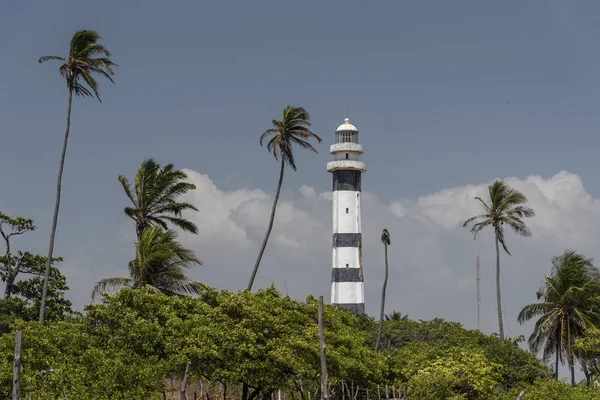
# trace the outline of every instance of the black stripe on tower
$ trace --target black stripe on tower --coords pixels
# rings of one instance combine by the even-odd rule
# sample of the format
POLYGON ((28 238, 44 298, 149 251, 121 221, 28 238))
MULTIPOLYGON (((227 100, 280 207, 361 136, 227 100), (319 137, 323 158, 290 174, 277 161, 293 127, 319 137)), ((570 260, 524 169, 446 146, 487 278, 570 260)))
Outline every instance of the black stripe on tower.
POLYGON ((333 247, 337 248, 338 247, 360 247, 361 245, 362 236, 361 233, 333 233, 333 247))
POLYGON ((332 282, 363 282, 363 278, 361 272, 359 268, 332 268, 332 282))
POLYGON ((333 191, 361 191, 361 178, 362 174, 360 171, 348 170, 337 170, 332 172, 333 178, 333 191))
POLYGON ((346 309, 353 312, 357 314, 364 314, 365 312, 365 304, 363 303, 334 303, 333 306, 336 306, 340 308, 346 309))

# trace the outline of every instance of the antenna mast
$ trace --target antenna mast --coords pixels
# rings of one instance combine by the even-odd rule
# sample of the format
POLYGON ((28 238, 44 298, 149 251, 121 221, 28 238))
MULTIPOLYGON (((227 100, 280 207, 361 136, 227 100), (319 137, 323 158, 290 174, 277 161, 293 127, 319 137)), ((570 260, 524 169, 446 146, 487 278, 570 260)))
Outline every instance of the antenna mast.
POLYGON ((476 274, 477 296, 477 329, 480 330, 480 306, 481 302, 480 289, 480 258, 478 255, 476 258, 476 274))

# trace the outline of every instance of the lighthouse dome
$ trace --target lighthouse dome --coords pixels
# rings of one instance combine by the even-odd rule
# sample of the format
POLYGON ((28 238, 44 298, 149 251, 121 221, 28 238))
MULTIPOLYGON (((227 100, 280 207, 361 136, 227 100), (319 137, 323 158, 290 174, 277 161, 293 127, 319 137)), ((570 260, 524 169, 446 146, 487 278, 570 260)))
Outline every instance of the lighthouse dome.
POLYGON ((336 129, 336 132, 343 131, 354 131, 358 132, 358 129, 353 125, 349 123, 349 118, 345 118, 345 122, 336 129))

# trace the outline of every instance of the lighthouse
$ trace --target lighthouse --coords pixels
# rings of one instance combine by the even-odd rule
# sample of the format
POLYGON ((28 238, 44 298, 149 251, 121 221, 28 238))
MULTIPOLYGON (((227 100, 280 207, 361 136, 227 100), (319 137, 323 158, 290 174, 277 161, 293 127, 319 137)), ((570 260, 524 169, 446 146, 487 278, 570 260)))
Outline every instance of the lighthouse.
POLYGON ((360 156, 363 152, 363 148, 358 139, 359 130, 346 119, 343 124, 339 126, 335 132, 335 143, 330 146, 330 152, 334 157, 334 161, 330 161, 327 165, 327 170, 332 173, 333 181, 333 236, 331 304, 361 314, 365 311, 362 255, 361 212, 361 181, 362 173, 366 171, 366 164, 360 160, 360 156))

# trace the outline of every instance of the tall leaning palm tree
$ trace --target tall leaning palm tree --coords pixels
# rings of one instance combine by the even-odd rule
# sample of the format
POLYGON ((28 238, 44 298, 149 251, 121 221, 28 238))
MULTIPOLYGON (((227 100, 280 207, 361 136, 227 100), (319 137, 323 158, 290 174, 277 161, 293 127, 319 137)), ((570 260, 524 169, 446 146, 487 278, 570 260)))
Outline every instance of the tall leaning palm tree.
POLYGON ((287 106, 283 111, 283 116, 282 120, 272 120, 273 128, 267 129, 260 137, 260 143, 262 147, 268 138, 267 149, 280 163, 280 168, 279 179, 272 207, 269 224, 248 284, 247 290, 251 290, 263 255, 273 226, 277 206, 284 175, 285 166, 288 165, 295 171, 297 170, 292 146, 296 145, 303 149, 311 150, 317 154, 317 151, 308 140, 313 139, 320 143, 322 140, 319 136, 310 130, 311 123, 309 114, 304 108, 300 107, 287 106))
POLYGON ((121 277, 109 278, 102 280, 95 285, 92 294, 92 301, 102 291, 109 289, 114 289, 122 287, 137 288, 145 287, 153 291, 172 295, 195 294, 199 292, 200 287, 197 283, 190 280, 184 273, 184 269, 190 268, 197 265, 201 265, 202 261, 194 255, 193 251, 182 247, 176 240, 176 232, 169 230, 164 230, 159 226, 144 229, 140 242, 136 243, 137 257, 129 263, 130 277, 121 277))
POLYGON ((485 228, 489 226, 494 230, 496 254, 496 277, 497 305, 500 341, 504 342, 504 335, 500 281, 500 255, 499 244, 501 244, 505 252, 509 255, 511 255, 506 245, 504 231, 504 224, 510 227, 517 235, 525 237, 531 237, 531 232, 522 219, 535 216, 534 210, 524 205, 527 201, 526 196, 519 191, 512 188, 503 181, 495 181, 488 187, 489 195, 488 203, 479 197, 475 197, 481 204, 484 210, 484 214, 477 215, 464 222, 463 227, 472 225, 471 230, 475 238, 485 228))
POLYGON ((61 75, 65 79, 68 92, 68 103, 66 127, 63 143, 57 179, 57 186, 55 203, 44 282, 40 307, 39 322, 43 324, 46 304, 46 299, 50 274, 60 203, 62 178, 69 135, 73 95, 81 97, 95 97, 101 102, 98 89, 98 84, 94 75, 98 75, 107 79, 112 82, 114 73, 112 69, 116 64, 110 60, 111 54, 104 46, 97 42, 102 38, 97 32, 90 30, 78 30, 71 39, 68 57, 50 56, 44 56, 39 59, 40 63, 52 60, 63 62, 59 70, 61 75))
POLYGON ((558 365, 566 360, 570 368, 572 385, 575 385, 574 362, 575 357, 574 346, 575 340, 581 337, 586 329, 596 326, 600 323, 600 315, 597 310, 600 303, 600 273, 591 260, 572 250, 567 250, 560 256, 552 258, 552 267, 550 276, 546 276, 543 284, 536 294, 538 303, 530 304, 524 307, 518 315, 518 320, 521 324, 533 318, 538 317, 531 335, 528 340, 531 351, 537 354, 541 349, 544 360, 548 360, 551 356, 555 355, 555 378, 558 379, 558 365))
POLYGON ((127 196, 131 202, 131 206, 124 208, 125 214, 135 221, 137 240, 141 240, 144 229, 157 225, 166 230, 168 222, 185 231, 197 234, 198 228, 194 223, 181 217, 182 212, 188 210, 199 211, 192 204, 185 202, 179 202, 177 198, 191 190, 196 189, 195 185, 186 181, 187 175, 179 170, 175 170, 173 164, 168 164, 161 168, 159 164, 151 158, 143 161, 135 177, 133 191, 127 178, 123 175, 119 175, 119 180, 127 196))
POLYGON ((388 246, 391 244, 389 231, 387 229, 383 229, 381 237, 381 241, 384 246, 385 274, 384 279, 382 290, 379 328, 376 342, 375 351, 378 351, 382 333, 385 314, 384 312, 385 304, 386 289, 387 285, 389 268, 388 261, 388 246))

